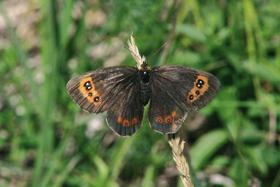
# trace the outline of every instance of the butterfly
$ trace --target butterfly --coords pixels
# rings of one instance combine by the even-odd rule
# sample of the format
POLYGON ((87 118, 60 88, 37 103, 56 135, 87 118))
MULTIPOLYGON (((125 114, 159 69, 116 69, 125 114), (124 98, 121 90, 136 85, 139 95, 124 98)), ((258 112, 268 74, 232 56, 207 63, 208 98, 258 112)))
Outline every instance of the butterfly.
POLYGON ((200 109, 206 106, 214 97, 220 89, 220 80, 210 73, 187 67, 174 65, 167 65, 157 66, 151 69, 149 67, 144 56, 141 57, 135 43, 133 35, 131 35, 131 44, 128 40, 129 50, 137 64, 137 67, 125 66, 110 67, 96 70, 74 77, 67 84, 67 90, 73 101, 79 105, 84 110, 91 113, 98 113, 107 111, 106 119, 109 126, 115 133, 121 136, 132 136, 142 125, 144 108, 150 100, 148 113, 148 117, 151 128, 158 132, 165 134, 176 133, 187 116, 187 112, 200 109))

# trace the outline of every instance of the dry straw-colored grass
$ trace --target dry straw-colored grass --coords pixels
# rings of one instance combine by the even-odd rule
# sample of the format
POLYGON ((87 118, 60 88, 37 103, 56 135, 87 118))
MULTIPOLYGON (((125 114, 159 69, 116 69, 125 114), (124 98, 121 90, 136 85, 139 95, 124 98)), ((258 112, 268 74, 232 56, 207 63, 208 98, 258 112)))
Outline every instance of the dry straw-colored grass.
POLYGON ((184 144, 185 142, 180 140, 180 136, 177 131, 177 133, 168 135, 168 141, 170 146, 171 146, 173 154, 173 158, 176 164, 176 166, 180 173, 182 174, 181 179, 185 187, 192 187, 194 186, 191 181, 189 171, 189 166, 183 154, 184 144))

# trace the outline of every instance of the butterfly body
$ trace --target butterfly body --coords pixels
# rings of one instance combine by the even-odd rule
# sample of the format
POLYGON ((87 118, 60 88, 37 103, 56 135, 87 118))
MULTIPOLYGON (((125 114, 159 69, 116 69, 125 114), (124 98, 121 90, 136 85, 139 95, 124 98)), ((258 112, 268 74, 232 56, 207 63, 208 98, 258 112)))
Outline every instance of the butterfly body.
POLYGON ((147 64, 145 62, 144 68, 140 69, 140 86, 141 84, 140 91, 140 100, 143 105, 146 106, 150 98, 151 91, 149 82, 150 80, 150 75, 151 71, 147 64))
POLYGON ((134 49, 133 56, 137 63, 138 68, 127 66, 119 66, 100 69, 77 76, 71 79, 67 84, 67 90, 72 99, 83 109, 91 113, 98 113, 107 111, 106 119, 108 124, 114 132, 121 136, 131 136, 141 127, 142 123, 144 108, 150 100, 148 115, 149 121, 151 127, 158 132, 167 134, 177 132, 189 111, 201 109, 205 106, 214 98, 220 87, 220 81, 212 74, 202 71, 182 66, 168 65, 158 66, 151 69, 147 65, 145 58, 141 58, 138 51, 134 48, 134 38, 131 45, 129 42, 130 49, 134 49))

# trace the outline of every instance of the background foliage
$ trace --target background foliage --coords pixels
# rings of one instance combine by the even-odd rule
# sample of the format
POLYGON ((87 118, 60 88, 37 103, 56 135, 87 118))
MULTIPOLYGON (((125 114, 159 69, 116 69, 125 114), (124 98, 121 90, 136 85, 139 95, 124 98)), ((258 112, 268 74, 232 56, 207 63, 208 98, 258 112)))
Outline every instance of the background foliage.
POLYGON ((191 112, 179 132, 187 142, 185 153, 189 158, 193 169, 192 180, 195 186, 244 186, 251 185, 254 177, 258 179, 262 186, 271 186, 276 187, 280 185, 279 115, 280 111, 280 16, 278 0, 238 0, 234 1, 226 0, 213 1, 139 0, 126 1, 71 0, 7 0, 1 2, 0 35, 0 186, 63 186, 67 187, 82 186, 106 186, 110 187, 125 186, 182 186, 166 137, 149 129, 146 110, 142 128, 131 138, 120 138, 109 129, 104 119, 104 114, 89 114, 83 111, 71 100, 66 91, 65 85, 71 77, 95 69, 109 66, 122 65, 136 66, 129 52, 122 47, 133 32, 140 52, 146 56, 151 67, 164 64, 173 64, 187 66, 210 72, 217 76, 221 81, 221 89, 213 101, 205 108, 197 112, 191 112), (148 59, 167 41, 167 45, 151 59, 148 59))

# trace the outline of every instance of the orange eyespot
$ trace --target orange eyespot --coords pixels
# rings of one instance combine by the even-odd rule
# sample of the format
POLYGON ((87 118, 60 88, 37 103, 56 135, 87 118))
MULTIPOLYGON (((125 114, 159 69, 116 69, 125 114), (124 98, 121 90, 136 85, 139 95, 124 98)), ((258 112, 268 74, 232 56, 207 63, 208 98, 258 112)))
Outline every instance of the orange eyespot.
POLYGON ((176 117, 177 116, 177 112, 175 111, 173 111, 172 114, 172 118, 176 117))
POLYGON ((100 100, 99 96, 97 96, 94 98, 94 102, 99 102, 99 98, 100 100))
POLYGON ((129 120, 125 119, 123 121, 123 127, 127 127, 131 125, 130 124, 129 120))
POLYGON ((191 103, 199 99, 208 89, 209 88, 208 81, 207 77, 206 77, 199 75, 194 83, 194 86, 190 91, 187 97, 187 102, 190 103, 191 103))
POLYGON ((160 116, 156 118, 156 122, 159 123, 163 123, 163 120, 161 116, 160 116))
POLYGON ((98 94, 94 96, 93 100, 94 104, 100 104, 101 102, 101 98, 99 94, 98 94))
POLYGON ((80 82, 79 90, 83 95, 86 98, 95 105, 101 104, 101 98, 98 92, 95 88, 95 86, 93 82, 91 77, 89 77, 82 79, 80 82))
POLYGON ((133 118, 132 121, 132 125, 136 124, 138 122, 137 118, 133 118))
POLYGON ((169 115, 165 117, 165 123, 169 123, 172 122, 172 119, 170 115, 169 115))
POLYGON ((120 115, 118 118, 118 122, 121 123, 122 123, 122 117, 120 115))

